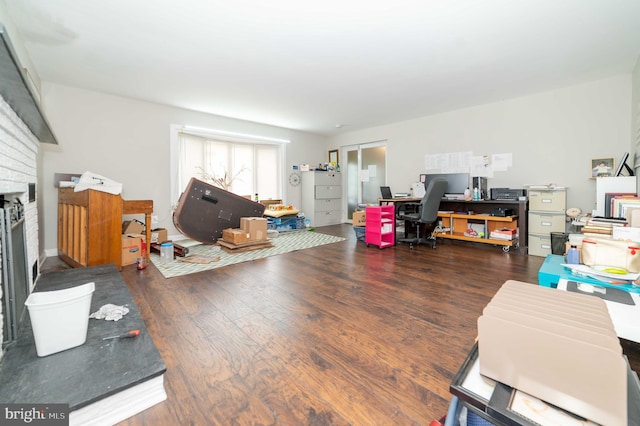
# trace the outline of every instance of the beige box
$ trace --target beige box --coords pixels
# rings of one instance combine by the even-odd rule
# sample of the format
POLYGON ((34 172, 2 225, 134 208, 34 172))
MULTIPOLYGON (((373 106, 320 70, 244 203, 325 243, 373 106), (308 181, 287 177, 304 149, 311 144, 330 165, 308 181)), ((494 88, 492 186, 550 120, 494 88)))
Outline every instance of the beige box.
POLYGON ((122 251, 121 260, 122 266, 134 264, 138 258, 142 256, 142 242, 145 241, 145 236, 140 234, 129 234, 125 235, 122 235, 122 251))
POLYGON ((612 238, 615 240, 631 241, 636 242, 640 242, 640 228, 638 227, 617 226, 612 228, 612 238))
POLYGON ((126 220, 128 221, 123 221, 122 226, 122 234, 140 234, 144 232, 144 226, 141 222, 134 220, 126 220))
POLYGON ((365 226, 366 224, 366 220, 365 211, 357 211, 353 213, 352 218, 352 222, 353 226, 365 226))
POLYGON ((249 234, 245 230, 237 228, 229 228, 223 230, 222 235, 223 240, 230 243, 237 244, 243 243, 249 241, 249 234))
POLYGON ((168 233, 166 229, 162 228, 151 229, 151 243, 160 243, 168 240, 168 233))
POLYGON ((240 217, 240 228, 249 234, 250 240, 267 240, 267 219, 260 217, 240 217))

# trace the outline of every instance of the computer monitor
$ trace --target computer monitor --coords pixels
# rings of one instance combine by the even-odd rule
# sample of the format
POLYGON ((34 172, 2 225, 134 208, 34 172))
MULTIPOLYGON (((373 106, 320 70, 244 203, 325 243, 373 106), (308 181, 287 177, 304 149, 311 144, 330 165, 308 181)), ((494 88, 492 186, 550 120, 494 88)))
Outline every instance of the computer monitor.
POLYGON ((465 190, 470 187, 470 173, 446 173, 444 174, 429 174, 421 175, 420 179, 424 184, 426 189, 431 181, 436 178, 443 178, 447 180, 448 184, 446 194, 464 194, 465 190))
POLYGON ((389 186, 380 186, 381 194, 382 198, 385 199, 392 199, 393 197, 392 192, 389 186))

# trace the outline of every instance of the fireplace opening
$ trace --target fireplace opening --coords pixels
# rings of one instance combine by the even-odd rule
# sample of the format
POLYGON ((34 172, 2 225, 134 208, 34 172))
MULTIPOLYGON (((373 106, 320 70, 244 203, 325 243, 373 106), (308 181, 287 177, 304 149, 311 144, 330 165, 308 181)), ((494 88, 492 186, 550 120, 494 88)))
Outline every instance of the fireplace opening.
POLYGON ((3 327, 3 339, 2 346, 5 347, 16 340, 18 327, 25 314, 25 302, 29 294, 29 272, 26 242, 26 236, 24 206, 17 197, 13 201, 7 200, 4 195, 0 200, 2 204, 0 211, 0 230, 2 266, 2 304, 4 316, 3 327))

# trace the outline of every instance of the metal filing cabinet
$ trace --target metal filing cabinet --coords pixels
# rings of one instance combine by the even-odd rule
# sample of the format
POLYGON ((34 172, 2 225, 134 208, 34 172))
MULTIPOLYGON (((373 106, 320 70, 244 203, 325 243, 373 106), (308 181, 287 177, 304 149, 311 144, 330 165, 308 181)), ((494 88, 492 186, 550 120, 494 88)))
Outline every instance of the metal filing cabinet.
POLYGON ((565 232, 566 222, 565 218, 566 204, 566 188, 542 189, 534 189, 530 188, 528 194, 529 199, 528 228, 528 254, 532 255, 545 257, 552 253, 551 236, 551 232, 565 232))
POLYGON ((312 226, 323 226, 337 224, 341 223, 342 217, 342 187, 341 176, 339 172, 316 171, 302 172, 302 211, 307 219, 309 219, 312 226))

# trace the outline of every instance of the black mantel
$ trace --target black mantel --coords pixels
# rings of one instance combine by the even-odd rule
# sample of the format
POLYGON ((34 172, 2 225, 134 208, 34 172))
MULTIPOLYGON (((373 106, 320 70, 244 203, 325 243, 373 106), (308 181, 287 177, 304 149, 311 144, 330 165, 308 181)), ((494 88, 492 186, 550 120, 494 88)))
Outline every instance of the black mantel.
POLYGON ((27 126, 40 142, 57 144, 57 141, 38 104, 26 81, 23 73, 25 72, 11 43, 5 27, 0 23, 0 94, 5 101, 15 111, 18 116, 27 126))
POLYGON ((135 303, 117 268, 113 264, 92 267, 51 272, 41 275, 36 286, 36 291, 49 291, 72 287, 89 282, 96 282, 91 304, 91 312, 95 312, 104 304, 127 305, 131 311, 118 321, 111 321, 90 319, 86 344, 44 357, 37 356, 31 325, 27 314, 19 328, 19 335, 16 343, 8 347, 0 365, 0 403, 67 403, 71 412, 164 374, 166 367, 148 333, 135 303), (118 335, 132 329, 140 329, 140 337, 124 339, 102 340, 107 336, 118 335))

